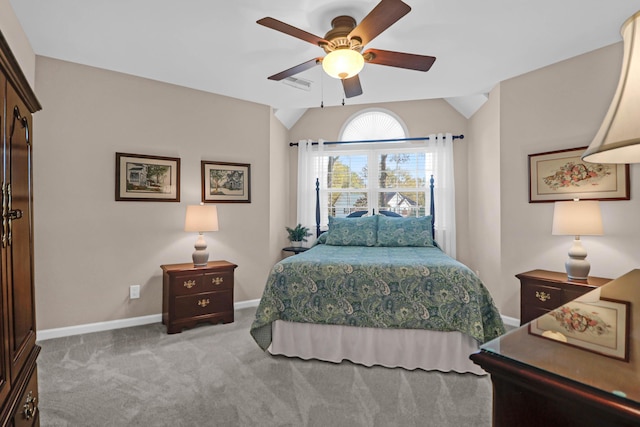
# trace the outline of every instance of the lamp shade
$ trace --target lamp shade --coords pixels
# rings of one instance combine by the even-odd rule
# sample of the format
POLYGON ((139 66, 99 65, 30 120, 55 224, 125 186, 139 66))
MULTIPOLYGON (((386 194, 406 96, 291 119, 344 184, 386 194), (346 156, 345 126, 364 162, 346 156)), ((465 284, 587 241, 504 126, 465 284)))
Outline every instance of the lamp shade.
POLYGON ((189 205, 187 207, 185 221, 185 226, 184 230, 188 232, 201 232, 218 231, 218 223, 217 206, 213 205, 189 205))
POLYGON ((624 53, 620 79, 610 107, 600 128, 588 148, 582 156, 583 161, 598 163, 640 163, 640 99, 640 12, 637 12, 624 23, 621 30, 624 46, 624 53))
POLYGON ((560 202, 555 202, 553 220, 552 235, 572 235, 576 236, 585 235, 603 235, 603 228, 600 207, 598 201, 564 201, 560 202))
POLYGON ((332 77, 340 79, 346 79, 357 75, 362 69, 364 65, 364 58, 359 52, 346 48, 342 48, 333 51, 327 54, 322 61, 322 66, 325 72, 332 77))

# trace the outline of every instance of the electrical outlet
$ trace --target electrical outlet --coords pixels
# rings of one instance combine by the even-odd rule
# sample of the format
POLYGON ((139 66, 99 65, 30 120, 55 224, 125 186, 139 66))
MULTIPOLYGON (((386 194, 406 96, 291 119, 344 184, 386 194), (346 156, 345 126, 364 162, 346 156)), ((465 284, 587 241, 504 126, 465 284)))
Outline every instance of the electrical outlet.
POLYGON ((136 299, 140 298, 140 285, 134 285, 130 286, 130 299, 136 299))

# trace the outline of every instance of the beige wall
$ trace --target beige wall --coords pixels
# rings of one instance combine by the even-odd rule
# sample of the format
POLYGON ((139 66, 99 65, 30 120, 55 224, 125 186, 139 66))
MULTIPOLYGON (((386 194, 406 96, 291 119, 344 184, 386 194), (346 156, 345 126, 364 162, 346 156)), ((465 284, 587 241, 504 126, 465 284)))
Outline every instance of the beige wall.
POLYGON ((9 0, 0 0, 0 29, 3 36, 11 48, 13 54, 16 58, 29 84, 34 88, 35 76, 35 55, 27 38, 14 12, 9 0))
POLYGON ((503 293, 501 275, 501 235, 500 230, 501 220, 500 161, 501 157, 500 148, 500 84, 490 92, 488 102, 469 120, 469 135, 472 141, 469 145, 468 178, 467 182, 470 208, 468 226, 470 253, 468 265, 477 272, 491 293, 497 305, 501 308, 503 300, 503 293))
POLYGON ((271 130, 273 123, 271 109, 266 106, 53 59, 38 56, 36 77, 39 99, 45 109, 36 115, 34 161, 37 319, 39 330, 161 313, 161 264, 190 262, 196 236, 183 231, 185 206, 201 202, 200 160, 251 163, 251 203, 218 204, 220 231, 206 234, 211 259, 224 259, 237 263, 235 301, 259 299, 270 267, 281 255, 270 242, 270 230, 274 227, 283 229, 285 223, 277 219, 281 207, 271 208, 271 196, 279 203, 278 187, 284 179, 284 149, 270 150, 286 143, 283 129, 271 130), (181 202, 114 202, 115 152, 181 157, 181 202), (129 285, 142 285, 141 299, 128 300, 129 285))
MULTIPOLYGON (((572 239, 570 236, 551 236, 553 203, 528 204, 528 180, 527 167, 529 154, 579 147, 588 145, 598 129, 609 105, 617 84, 622 57, 622 43, 585 54, 503 82, 500 88, 500 177, 501 269, 503 290, 500 296, 502 314, 519 317, 519 284, 514 274, 536 268, 562 271, 572 239)), ((591 275, 615 278, 638 266, 640 259, 640 223, 636 220, 640 208, 640 165, 631 165, 631 201, 601 202, 605 234, 601 237, 585 236, 582 239, 592 266, 591 275)))

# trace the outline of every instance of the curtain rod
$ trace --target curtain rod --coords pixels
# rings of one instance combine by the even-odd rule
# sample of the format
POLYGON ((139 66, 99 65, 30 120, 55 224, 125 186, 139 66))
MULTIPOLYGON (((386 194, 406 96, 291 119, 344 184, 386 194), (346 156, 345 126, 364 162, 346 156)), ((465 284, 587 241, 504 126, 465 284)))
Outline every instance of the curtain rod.
MULTIPOLYGON (((393 142, 415 141, 424 140, 429 140, 429 137, 414 137, 412 138, 402 138, 392 139, 370 140, 365 140, 343 141, 325 141, 324 144, 327 145, 347 144, 356 143, 371 143, 384 142, 382 143, 393 142)), ((453 140, 458 139, 464 139, 464 135, 463 134, 459 135, 452 135, 453 140)), ((298 146, 298 143, 290 142, 288 146, 298 146)), ((312 145, 318 145, 318 142, 312 142, 312 145)))

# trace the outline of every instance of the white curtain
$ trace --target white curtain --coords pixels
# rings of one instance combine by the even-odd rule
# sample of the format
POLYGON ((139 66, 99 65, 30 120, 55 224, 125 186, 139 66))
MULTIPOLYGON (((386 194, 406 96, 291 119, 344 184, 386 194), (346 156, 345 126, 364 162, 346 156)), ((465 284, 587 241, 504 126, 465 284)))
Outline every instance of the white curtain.
POLYGON ((455 195, 454 174, 453 149, 453 138, 451 133, 441 134, 443 133, 429 135, 429 140, 425 141, 426 149, 428 153, 434 153, 434 173, 435 187, 434 191, 435 215, 435 239, 441 247, 445 253, 454 258, 456 257, 455 195))
POLYGON ((315 211, 316 203, 316 178, 320 178, 319 161, 322 157, 323 147, 323 140, 318 141, 317 148, 314 149, 312 140, 302 140, 298 142, 298 178, 297 183, 298 187, 297 192, 297 222, 310 229, 314 236, 310 241, 315 238, 316 226, 316 215, 315 211))

